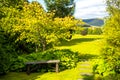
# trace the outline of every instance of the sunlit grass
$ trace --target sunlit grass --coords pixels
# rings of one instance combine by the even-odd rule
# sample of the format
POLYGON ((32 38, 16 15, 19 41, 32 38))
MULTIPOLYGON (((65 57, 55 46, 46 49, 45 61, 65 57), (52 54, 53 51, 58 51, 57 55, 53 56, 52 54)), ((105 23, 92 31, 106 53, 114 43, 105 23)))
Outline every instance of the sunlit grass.
POLYGON ((62 71, 58 73, 51 72, 53 73, 49 72, 42 75, 38 76, 38 78, 34 80, 76 80, 80 77, 79 75, 80 71, 78 70, 79 68, 79 66, 75 67, 77 68, 70 69, 63 71, 62 71))
MULTIPOLYGON (((68 69, 68 70, 62 71, 58 73, 50 72, 37 76, 37 78, 35 80, 77 80, 84 77, 84 76, 80 75, 81 73, 86 73, 87 72, 87 73, 92 73, 92 65, 88 65, 87 67, 86 65, 82 65, 84 62, 80 62, 77 64, 77 67, 73 68, 73 69, 68 69), (84 68, 84 70, 81 70, 81 68, 84 68), (82 66, 81 65, 82 65, 82 66)), ((88 63, 91 63, 89 60, 88 63)), ((85 62, 87 64, 87 63, 85 62)))
POLYGON ((83 54, 87 54, 98 55, 100 54, 100 50, 103 45, 102 43, 104 42, 102 40, 103 36, 101 35, 86 35, 88 36, 75 35, 74 37, 73 35, 73 39, 69 41, 66 41, 62 42, 62 45, 56 47, 56 48, 61 49, 72 49, 70 50, 79 52, 83 54))
POLYGON ((76 67, 72 69, 65 70, 58 73, 54 72, 50 72, 44 73, 43 74, 39 72, 37 73, 32 73, 29 75, 28 75, 24 72, 17 72, 19 73, 15 72, 11 72, 4 76, 2 76, 1 75, 0 80, 77 80, 80 76, 79 75, 80 71, 78 70, 79 68, 79 66, 76 67))

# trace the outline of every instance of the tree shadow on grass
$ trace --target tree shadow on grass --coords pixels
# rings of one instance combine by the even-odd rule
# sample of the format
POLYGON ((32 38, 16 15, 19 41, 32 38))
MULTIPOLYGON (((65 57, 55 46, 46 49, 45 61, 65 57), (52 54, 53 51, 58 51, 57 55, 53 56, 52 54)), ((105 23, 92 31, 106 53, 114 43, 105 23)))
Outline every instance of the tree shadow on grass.
POLYGON ((87 61, 91 59, 94 59, 98 57, 98 55, 86 54, 80 54, 79 57, 79 61, 87 61))
POLYGON ((44 74, 42 73, 37 73, 39 72, 33 73, 32 73, 29 75, 26 74, 26 72, 10 72, 5 75, 0 76, 0 80, 34 80, 38 77, 37 76, 44 74))
POLYGON ((83 76, 83 80, 94 80, 94 75, 88 75, 84 74, 86 75, 81 75, 83 76))
MULTIPOLYGON (((46 65, 42 65, 41 68, 39 67, 35 69, 36 68, 33 68, 34 70, 30 72, 29 76, 26 72, 26 70, 22 72, 9 72, 6 74, 0 75, 0 80, 34 80, 38 78, 39 78, 39 76, 49 72, 51 72, 55 73, 55 72, 54 68, 50 68, 49 70, 51 71, 48 71, 48 68, 47 68, 43 66, 48 66, 47 63, 46 65), (44 67, 44 68, 43 69, 43 67, 44 67)), ((37 66, 39 65, 35 65, 33 66, 37 66)), ((54 65, 54 67, 55 67, 55 66, 54 65)), ((31 69, 32 69, 32 68, 31 67, 31 69)))
POLYGON ((69 41, 67 40, 63 40, 62 38, 61 43, 59 46, 70 46, 75 45, 79 43, 86 42, 95 41, 93 40, 102 39, 100 38, 80 38, 76 39, 73 39, 69 41))

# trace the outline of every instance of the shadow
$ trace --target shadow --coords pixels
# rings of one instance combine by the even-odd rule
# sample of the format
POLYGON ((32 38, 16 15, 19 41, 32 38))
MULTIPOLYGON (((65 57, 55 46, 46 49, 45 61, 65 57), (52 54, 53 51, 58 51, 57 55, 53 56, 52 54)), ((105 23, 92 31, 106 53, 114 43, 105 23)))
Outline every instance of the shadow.
MULTIPOLYGON (((120 73, 116 74, 110 74, 106 76, 103 77, 104 80, 120 80, 120 73)), ((102 80, 102 79, 101 78, 101 80, 102 80)))
MULTIPOLYGON (((5 74, 1 75, 0 76, 0 80, 34 80, 40 77, 37 76, 40 76, 49 72, 54 73, 56 73, 54 69, 54 68, 49 67, 49 65, 45 64, 46 65, 41 65, 43 66, 32 68, 34 69, 30 72, 29 76, 26 72, 26 70, 24 71, 18 72, 20 71, 16 72, 18 71, 13 72, 9 72, 5 74)), ((54 65, 53 65, 54 67, 56 66, 54 65)), ((36 66, 36 65, 32 65, 35 66, 36 66)), ((37 65, 37 66, 38 66, 39 65, 37 65)))
POLYGON ((61 44, 57 46, 70 46, 75 45, 79 43, 86 42, 95 41, 93 40, 102 39, 100 38, 80 38, 76 39, 73 39, 69 41, 67 40, 61 40, 61 44))
POLYGON ((94 75, 90 75, 84 74, 86 75, 81 75, 83 76, 83 80, 94 80, 94 75))
POLYGON ((43 74, 44 73, 35 72, 37 73, 32 73, 29 75, 26 74, 26 72, 10 72, 5 75, 0 76, 0 80, 35 80, 38 76, 43 74))
POLYGON ((79 61, 89 61, 87 60, 98 58, 98 56, 97 55, 87 54, 80 54, 79 57, 79 61))

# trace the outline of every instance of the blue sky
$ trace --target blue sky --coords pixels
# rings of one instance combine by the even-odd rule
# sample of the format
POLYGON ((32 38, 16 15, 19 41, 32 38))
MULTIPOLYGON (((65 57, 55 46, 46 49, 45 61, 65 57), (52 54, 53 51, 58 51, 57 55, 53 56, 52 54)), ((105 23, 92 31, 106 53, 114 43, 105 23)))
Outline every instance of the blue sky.
MULTIPOLYGON (((75 16, 77 18, 87 19, 90 18, 102 18, 106 16, 107 16, 106 7, 105 0, 76 0, 74 1, 76 6, 75 9, 74 17, 75 16)), ((44 0, 36 0, 38 1, 42 4, 45 9, 45 5, 44 0)), ((33 1, 37 1, 35 0, 29 0, 30 2, 33 1)))

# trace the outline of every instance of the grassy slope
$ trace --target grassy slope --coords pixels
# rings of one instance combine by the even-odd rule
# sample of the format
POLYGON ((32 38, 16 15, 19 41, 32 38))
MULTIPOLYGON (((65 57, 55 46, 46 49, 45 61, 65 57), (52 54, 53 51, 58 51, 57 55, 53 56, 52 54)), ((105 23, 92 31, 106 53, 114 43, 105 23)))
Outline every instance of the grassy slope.
MULTIPOLYGON (((102 36, 95 35, 91 35, 85 36, 75 35, 71 41, 63 41, 62 45, 56 47, 56 48, 61 49, 70 49, 74 51, 77 51, 83 54, 99 55, 100 53, 100 49, 102 41, 102 36)), ((81 77, 80 74, 80 70, 79 70, 81 66, 79 65, 76 68, 68 70, 62 71, 58 73, 53 72, 43 73, 45 74, 37 73, 31 73, 31 75, 29 76, 25 74, 27 73, 13 73, 15 72, 10 73, 5 76, 0 77, 0 80, 76 80, 81 77)), ((78 63, 79 64, 82 64, 80 63, 82 62, 78 63)))
POLYGON ((93 54, 98 55, 100 54, 100 50, 102 45, 102 39, 100 39, 104 36, 100 35, 88 35, 86 36, 77 35, 73 36, 73 39, 69 41, 64 41, 61 46, 55 48, 62 49, 66 49, 64 48, 69 49, 70 49, 74 51, 77 51, 83 54, 90 54, 95 55, 93 54))

